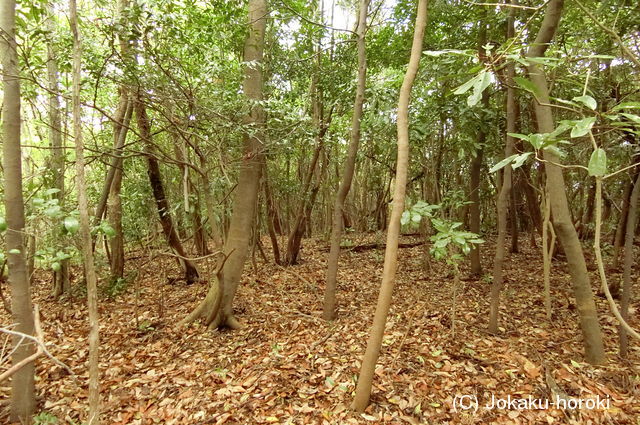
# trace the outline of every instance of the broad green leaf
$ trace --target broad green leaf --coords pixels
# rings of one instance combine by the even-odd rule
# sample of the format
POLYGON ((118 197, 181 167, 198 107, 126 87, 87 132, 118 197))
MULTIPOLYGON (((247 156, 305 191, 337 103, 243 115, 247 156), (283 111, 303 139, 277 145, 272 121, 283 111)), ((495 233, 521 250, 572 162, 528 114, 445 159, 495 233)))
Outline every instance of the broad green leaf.
POLYGON ((576 122, 573 127, 571 131, 571 138, 581 137, 589 133, 594 124, 596 120, 596 117, 588 117, 583 119, 576 122))
POLYGON ((626 113, 622 113, 619 115, 621 115, 636 123, 640 124, 640 116, 632 114, 626 113))
POLYGON ((527 79, 523 77, 514 77, 514 81, 523 89, 532 93, 534 96, 538 97, 539 95, 539 91, 537 87, 534 83, 527 79))
POLYGON ((597 104, 596 100, 592 97, 587 95, 582 96, 575 97, 571 100, 578 102, 579 102, 586 106, 592 110, 596 110, 597 104))
POLYGON ((622 109, 636 109, 640 108, 640 102, 624 102, 620 104, 619 104, 612 108, 612 111, 616 111, 622 109))
POLYGON ((482 78, 474 83, 474 89, 472 94, 467 99, 467 103, 470 108, 474 106, 482 99, 482 94, 486 88, 490 85, 491 81, 491 76, 487 71, 482 71, 482 78))
POLYGON ((104 222, 99 226, 101 227, 101 231, 108 237, 111 238, 115 236, 116 234, 115 230, 113 228, 109 223, 105 222, 104 222))
POLYGON ((474 77, 457 88, 454 92, 455 95, 460 95, 465 93, 474 86, 477 82, 482 80, 483 77, 486 72, 485 70, 482 70, 479 74, 474 77))
POLYGON ((545 142, 543 134, 539 134, 538 133, 530 135, 529 140, 530 144, 536 149, 538 149, 542 148, 545 142))
POLYGON ((0 232, 3 232, 7 230, 8 226, 6 220, 4 216, 0 216, 0 232))
POLYGON ((511 165, 512 169, 516 169, 523 165, 527 158, 532 155, 532 152, 528 152, 521 154, 516 157, 511 165))
POLYGON ((7 252, 10 254, 19 254, 22 252, 18 249, 15 248, 10 250, 7 252))
POLYGON ((558 146, 554 145, 551 145, 544 147, 544 150, 550 152, 554 154, 560 158, 564 158, 566 156, 565 152, 561 150, 558 146))
POLYGON ((526 135, 518 133, 507 133, 509 136, 523 140, 529 142, 529 135, 526 135))
POLYGON ((401 225, 406 225, 409 223, 411 216, 409 211, 404 211, 401 217, 401 225))
POLYGON ((59 272, 61 269, 61 264, 58 262, 53 262, 51 265, 51 269, 57 272, 59 272))
POLYGON ((518 153, 505 158, 493 166, 488 172, 493 173, 499 170, 504 167, 510 163, 517 157, 518 157, 518 153))
POLYGON ((79 222, 77 218, 69 216, 64 219, 63 223, 64 227, 68 233, 73 234, 74 234, 78 231, 79 227, 79 222))
POLYGON ((606 152, 601 148, 597 148, 599 149, 594 150, 589 161, 588 168, 588 172, 590 176, 602 176, 606 173, 607 165, 607 161, 606 152))

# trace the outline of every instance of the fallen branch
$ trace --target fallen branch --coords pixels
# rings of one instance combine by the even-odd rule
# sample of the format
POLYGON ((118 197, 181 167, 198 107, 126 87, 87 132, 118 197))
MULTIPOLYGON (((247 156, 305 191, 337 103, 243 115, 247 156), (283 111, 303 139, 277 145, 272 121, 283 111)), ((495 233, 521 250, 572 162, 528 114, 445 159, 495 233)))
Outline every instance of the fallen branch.
POLYGON ((68 371, 71 375, 75 375, 69 366, 66 365, 56 358, 48 351, 44 342, 44 335, 41 327, 39 311, 38 305, 34 305, 34 325, 36 336, 34 336, 4 328, 0 328, 0 332, 10 335, 20 337, 21 339, 17 345, 19 345, 24 339, 29 340, 35 343, 37 347, 36 351, 31 355, 17 363, 13 365, 7 370, 0 375, 0 382, 4 381, 14 374, 24 366, 35 360, 43 354, 50 358, 53 362, 68 371))

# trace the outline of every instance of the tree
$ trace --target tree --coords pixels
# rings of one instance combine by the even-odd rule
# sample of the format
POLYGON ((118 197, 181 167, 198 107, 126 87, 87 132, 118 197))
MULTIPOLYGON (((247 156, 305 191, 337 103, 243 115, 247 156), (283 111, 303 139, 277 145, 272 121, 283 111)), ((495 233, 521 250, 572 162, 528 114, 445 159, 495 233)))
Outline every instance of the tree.
POLYGON ((335 316, 336 293, 338 262, 340 251, 340 244, 343 227, 344 203, 350 190, 355 168, 355 163, 361 136, 361 122, 366 83, 366 53, 365 44, 366 22, 369 0, 361 0, 359 6, 358 25, 356 31, 358 55, 358 61, 357 84, 351 128, 350 142, 341 182, 336 197, 333 211, 329 258, 327 264, 326 285, 324 298, 323 317, 327 320, 332 320, 335 316))
POLYGON ((92 425, 100 424, 100 393, 99 346, 99 318, 97 302, 97 278, 95 268, 89 218, 86 188, 84 150, 83 137, 81 123, 81 91, 82 47, 81 35, 79 29, 76 0, 69 0, 70 14, 70 25, 73 38, 73 68, 72 72, 73 80, 72 92, 73 114, 73 130, 75 142, 76 164, 76 183, 78 195, 78 203, 81 241, 82 245, 82 253, 87 289, 87 296, 89 316, 89 407, 87 424, 92 425))
MULTIPOLYGON (((546 175, 546 189, 549 194, 554 227, 558 238, 566 254, 584 342, 586 360, 593 364, 604 362, 605 355, 600 327, 585 260, 581 244, 572 221, 566 194, 563 174, 558 155, 550 149, 543 149, 546 175)), ((555 130, 546 78, 543 68, 535 59, 542 57, 553 38, 559 25, 564 0, 551 0, 547 6, 545 15, 535 40, 527 52, 526 57, 534 59, 528 65, 529 76, 536 89, 536 101, 534 106, 539 134, 551 133, 555 130)))
POLYGON ((392 210, 389 222, 381 287, 374 317, 366 350, 363 359, 352 408, 358 412, 363 412, 369 402, 373 377, 376 363, 378 359, 386 322, 392 298, 397 262, 397 252, 401 218, 404 208, 405 195, 409 157, 409 105, 412 87, 417 74, 422 53, 422 46, 427 20, 427 0, 418 0, 417 11, 410 60, 400 91, 397 113, 397 161, 392 210))
POLYGON ((242 273, 248 252, 251 233, 253 227, 262 171, 265 115, 261 104, 263 100, 263 87, 262 72, 265 32, 268 12, 266 0, 250 0, 248 17, 249 29, 244 46, 245 74, 243 84, 243 91, 249 103, 249 112, 245 118, 244 124, 247 128, 243 138, 244 152, 241 163, 237 186, 235 190, 232 215, 227 238, 223 250, 225 257, 222 261, 216 281, 210 283, 210 288, 206 297, 183 322, 187 323, 198 318, 202 317, 207 325, 212 328, 225 326, 234 329, 242 326, 233 315, 233 301, 242 273))
MULTIPOLYGON (((25 257, 24 236, 25 220, 22 187, 21 126, 20 95, 20 85, 16 36, 16 0, 1 0, 0 5, 0 52, 3 70, 2 143, 6 221, 6 239, 8 275, 12 296, 11 308, 15 331, 34 336, 34 322, 30 286, 25 257)), ((35 398, 34 365, 32 361, 15 373, 12 380, 11 421, 29 423, 36 405, 35 398)), ((34 353, 34 345, 14 335, 13 341, 14 349, 11 362, 15 365, 34 353)))

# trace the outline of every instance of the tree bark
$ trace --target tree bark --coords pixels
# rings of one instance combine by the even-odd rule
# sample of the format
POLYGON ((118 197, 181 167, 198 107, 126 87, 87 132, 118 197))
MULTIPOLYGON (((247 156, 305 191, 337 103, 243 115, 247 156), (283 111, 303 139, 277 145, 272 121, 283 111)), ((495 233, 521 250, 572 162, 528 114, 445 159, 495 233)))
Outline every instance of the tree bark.
POLYGON ((427 19, 427 0, 419 0, 417 10, 410 60, 400 91, 397 115, 397 135, 398 139, 396 175, 393 200, 393 204, 388 231, 381 287, 374 317, 366 350, 363 359, 352 408, 358 412, 363 412, 369 402, 374 371, 379 355, 387 317, 390 308, 397 264, 397 249, 400 230, 400 221, 404 206, 409 157, 409 105, 412 87, 418 71, 427 19))
POLYGON ((275 224, 277 216, 276 208, 274 203, 269 181, 266 160, 263 165, 264 169, 263 170, 264 173, 263 178, 265 202, 267 215, 266 219, 267 223, 267 227, 272 246, 274 258, 274 262, 280 266, 281 262, 280 253, 275 224))
MULTIPOLYGON (((579 238, 573 224, 566 195, 564 179, 561 167, 557 165, 561 160, 551 150, 544 150, 546 178, 546 187, 549 194, 554 227, 567 257, 569 271, 571 276, 585 349, 585 356, 587 361, 594 364, 603 362, 605 357, 602 336, 585 260, 579 238)), ((551 133, 554 129, 554 121, 551 109, 546 78, 544 71, 538 63, 531 63, 528 67, 529 75, 538 92, 535 110, 539 133, 551 133)), ((563 6, 563 0, 551 0, 547 6, 546 13, 535 41, 527 53, 528 58, 542 57, 554 36, 559 24, 563 6)))
POLYGON ((263 148, 265 115, 261 103, 263 95, 262 67, 268 3, 264 0, 249 0, 249 31, 244 46, 244 61, 249 64, 245 66, 245 76, 243 84, 243 91, 251 106, 250 112, 244 119, 245 125, 253 127, 253 131, 245 133, 243 137, 244 153, 237 186, 234 193, 233 210, 228 234, 224 248, 225 259, 216 281, 211 283, 207 296, 182 323, 187 323, 201 317, 210 328, 219 327, 239 328, 241 325, 234 316, 232 305, 248 253, 251 234, 253 228, 263 161, 263 148))
POLYGON ((344 171, 335 201, 332 218, 331 245, 328 261, 326 276, 326 284, 324 296, 323 314, 324 320, 333 320, 335 316, 336 297, 337 275, 341 239, 343 227, 344 203, 350 190, 355 168, 355 163, 361 136, 361 117, 362 117, 366 83, 366 51, 365 47, 366 19, 368 11, 369 0, 360 0, 359 9, 358 25, 356 30, 358 63, 357 83, 349 146, 346 160, 344 166, 344 171))
MULTIPOLYGON (((6 242, 8 273, 8 279, 11 289, 11 301, 12 319, 15 326, 14 330, 29 335, 34 335, 34 322, 29 279, 25 257, 25 250, 23 234, 25 225, 24 202, 22 191, 21 124, 20 97, 20 86, 17 47, 15 33, 16 4, 15 0, 0 0, 0 56, 2 60, 3 71, 2 75, 4 96, 2 107, 2 156, 4 180, 4 199, 7 228, 6 233, 6 242)), ((13 374, 11 396, 10 421, 30 423, 35 407, 34 363, 30 362, 13 374)), ((11 358, 12 364, 16 365, 34 353, 34 346, 31 342, 22 340, 18 337, 13 337, 13 344, 15 348, 11 358)))
POLYGON ((88 358, 89 368, 89 406, 87 424, 92 425, 98 425, 100 421, 100 388, 99 351, 99 319, 97 301, 97 280, 94 262, 86 188, 84 150, 81 122, 81 73, 82 45, 78 21, 76 0, 69 0, 70 14, 70 25, 73 37, 72 97, 73 113, 73 130, 75 142, 76 164, 76 182, 78 198, 79 220, 83 262, 87 287, 87 296, 89 320, 89 354, 88 358))
POLYGON ((178 260, 183 268, 185 275, 185 279, 188 284, 195 282, 199 277, 197 269, 193 263, 188 259, 185 251, 179 238, 171 216, 169 203, 166 197, 164 187, 158 162, 155 156, 151 136, 150 126, 145 106, 142 101, 139 91, 133 104, 134 106, 140 135, 144 143, 148 169, 148 176, 156 204, 163 232, 171 249, 179 256, 178 260))
MULTIPOLYGON (((52 41, 47 41, 47 72, 49 93, 48 104, 49 135, 50 143, 52 149, 51 164, 51 171, 53 175, 53 187, 59 190, 54 196, 58 201, 61 208, 64 208, 65 192, 64 178, 65 172, 65 150, 63 145, 62 128, 62 123, 60 111, 59 90, 59 75, 57 60, 57 53, 52 41)), ((53 274, 53 295, 57 297, 65 293, 70 289, 69 271, 69 260, 65 259, 60 262, 60 269, 53 274)), ((55 28, 53 7, 51 1, 47 5, 48 13, 47 28, 52 34, 55 28)))
MULTIPOLYGON (((638 172, 629 201, 628 216, 626 222, 626 226, 624 250, 623 277, 621 304, 620 308, 622 317, 627 323, 629 320, 629 307, 631 299, 632 289, 632 283, 631 276, 633 260, 633 245, 638 218, 638 200, 640 196, 640 174, 638 172)), ((619 352, 621 357, 626 358, 628 354, 628 335, 625 328, 621 325, 619 328, 619 352)))
MULTIPOLYGON (((508 204, 512 187, 512 168, 509 163, 504 169, 502 183, 497 202, 497 210, 498 232, 493 267, 493 278, 491 288, 490 312, 488 330, 492 333, 498 333, 500 295, 503 285, 503 272, 507 227, 507 220, 508 204)), ((511 62, 507 65, 506 76, 507 97, 506 102, 506 129, 505 158, 511 156, 514 148, 514 138, 508 133, 517 133, 516 98, 514 76, 515 78, 515 64, 511 62)), ((507 39, 514 36, 515 9, 511 6, 507 20, 507 39)))
MULTIPOLYGON (((480 122, 477 142, 479 147, 475 152, 475 156, 472 160, 470 170, 469 207, 469 230, 474 233, 480 234, 481 215, 480 206, 480 193, 481 173, 484 145, 486 138, 485 124, 480 122)), ((479 244, 471 244, 473 245, 469 254, 470 264, 470 275, 473 277, 479 277, 482 273, 480 250, 479 244)), ((482 46, 485 44, 486 36, 486 26, 480 29, 479 45, 483 55, 483 50, 482 46)), ((482 106, 485 111, 489 109, 489 95, 486 89, 482 95, 482 106)))

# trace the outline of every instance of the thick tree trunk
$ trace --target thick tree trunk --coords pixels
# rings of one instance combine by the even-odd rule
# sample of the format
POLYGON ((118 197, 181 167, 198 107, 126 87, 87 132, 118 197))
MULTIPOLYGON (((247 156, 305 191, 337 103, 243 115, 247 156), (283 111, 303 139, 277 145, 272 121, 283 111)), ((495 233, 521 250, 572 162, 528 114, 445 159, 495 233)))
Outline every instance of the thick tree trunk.
POLYGON ((244 44, 244 61, 255 65, 246 65, 243 91, 251 105, 250 113, 245 117, 245 125, 253 127, 253 131, 245 133, 243 138, 244 150, 238 183, 234 195, 233 211, 228 234, 223 251, 226 257, 216 281, 211 283, 207 296, 183 322, 183 324, 202 317, 209 327, 228 327, 235 329, 242 325, 234 318, 232 305, 248 253, 255 214, 264 157, 263 152, 265 115, 261 103, 263 96, 262 67, 267 12, 267 4, 265 0, 250 0, 248 19, 250 29, 244 44))
POLYGON ((368 11, 369 0, 361 0, 359 4, 359 12, 358 25, 356 31, 358 55, 358 64, 357 83, 349 146, 346 160, 344 166, 344 171, 335 201, 333 212, 330 245, 331 246, 328 261, 326 276, 326 286, 324 295, 323 316, 327 321, 335 318, 336 292, 338 263, 340 251, 340 245, 343 227, 344 205, 347 196, 350 190, 355 168, 355 163, 361 136, 360 132, 366 83, 366 54, 365 45, 366 19, 368 11))
MULTIPOLYGON (((491 287, 491 293, 490 310, 488 330, 492 333, 498 333, 500 295, 503 284, 503 272, 507 226, 507 220, 508 204, 512 187, 512 169, 509 163, 504 169, 502 183, 497 202, 497 209, 498 233, 493 268, 493 279, 491 287)), ((514 138, 508 134, 517 132, 517 121, 515 87, 514 79, 515 75, 515 64, 511 62, 507 65, 506 76, 507 95, 506 102, 506 129, 505 158, 512 155, 514 147, 514 138)), ((507 23, 507 38, 514 37, 515 8, 510 8, 507 23)))
POLYGON ((396 174, 392 209, 386 243, 382 282, 375 313, 366 350, 363 359, 352 408, 358 412, 363 412, 369 403, 372 382, 375 368, 379 355, 387 317, 390 308, 397 264, 397 249, 400 230, 400 220, 404 209, 409 157, 409 106, 411 91, 419 66, 427 17, 427 0, 419 0, 415 25, 414 34, 409 64, 400 91, 397 115, 397 129, 398 143, 396 174))
MULTIPOLYGON (((15 35, 16 0, 0 0, 0 57, 2 61, 3 71, 2 75, 4 96, 2 106, 2 156, 4 180, 4 199, 7 228, 5 239, 7 253, 8 279, 11 289, 11 300, 12 320, 15 325, 14 330, 30 335, 34 335, 34 323, 29 278, 27 271, 23 233, 25 225, 24 202, 22 191, 22 176, 21 137, 20 86, 17 47, 15 35)), ((15 373, 12 378, 10 418, 12 422, 29 423, 35 410, 34 362, 30 362, 15 373)), ((11 359, 13 366, 34 353, 33 344, 16 336, 13 340, 14 349, 11 359)))
MULTIPOLYGON (((601 363, 605 357, 602 336, 585 260, 579 238, 573 224, 566 195, 564 179, 561 167, 557 165, 561 160, 552 151, 544 150, 545 167, 547 178, 546 187, 549 194, 554 227, 566 255, 570 274, 572 279, 573 287, 584 342, 586 360, 591 363, 601 363)), ((546 77, 541 66, 536 63, 531 63, 528 68, 529 75, 538 92, 537 101, 535 107, 539 133, 551 133, 554 129, 554 121, 550 104, 546 77)), ((543 56, 557 29, 563 8, 563 0, 551 0, 548 4, 544 18, 535 41, 527 53, 527 57, 534 58, 543 56)))
POLYGON ((89 406, 87 422, 90 425, 98 425, 100 421, 100 391, 99 346, 99 320, 97 300, 97 279, 94 262, 86 186, 83 138, 81 124, 81 63, 82 47, 78 21, 76 0, 69 0, 70 14, 70 25, 73 36, 72 100, 73 108, 73 129, 75 144, 76 162, 76 182, 78 198, 79 219, 83 261, 87 288, 87 295, 89 322, 89 354, 88 358, 89 368, 89 406))
MULTIPOLYGON (((638 201, 640 197, 640 174, 638 172, 629 201, 628 216, 626 222, 626 226, 624 250, 623 280, 621 302, 620 310, 622 318, 627 322, 629 321, 629 308, 632 292, 632 283, 631 276, 633 261, 633 252, 636 226, 638 221, 638 201)), ((625 328, 621 325, 619 328, 619 352, 621 357, 627 357, 628 351, 628 335, 625 328)))
POLYGON ((158 162, 155 156, 151 138, 150 126, 145 107, 138 93, 134 102, 134 107, 136 115, 139 132, 145 146, 148 168, 148 176, 156 204, 163 232, 171 249, 179 256, 178 260, 184 270, 186 283, 190 284, 196 281, 199 277, 197 269, 193 263, 187 259, 186 253, 179 238, 170 213, 170 207, 166 196, 158 162))

